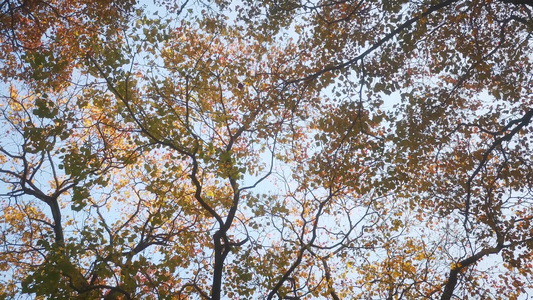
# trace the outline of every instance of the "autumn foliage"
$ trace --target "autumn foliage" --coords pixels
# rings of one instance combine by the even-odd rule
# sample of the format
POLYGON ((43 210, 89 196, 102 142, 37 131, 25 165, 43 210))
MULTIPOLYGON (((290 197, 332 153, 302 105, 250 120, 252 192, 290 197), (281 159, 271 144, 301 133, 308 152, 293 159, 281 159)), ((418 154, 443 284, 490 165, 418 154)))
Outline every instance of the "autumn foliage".
POLYGON ((158 0, 154 3, 125 0, 108 1, 0 0, 0 68, 2 92, 0 96, 0 298, 63 299, 521 299, 533 291, 533 159, 531 122, 533 117, 532 62, 533 4, 522 0, 324 1, 275 0, 261 1, 186 1, 158 0))

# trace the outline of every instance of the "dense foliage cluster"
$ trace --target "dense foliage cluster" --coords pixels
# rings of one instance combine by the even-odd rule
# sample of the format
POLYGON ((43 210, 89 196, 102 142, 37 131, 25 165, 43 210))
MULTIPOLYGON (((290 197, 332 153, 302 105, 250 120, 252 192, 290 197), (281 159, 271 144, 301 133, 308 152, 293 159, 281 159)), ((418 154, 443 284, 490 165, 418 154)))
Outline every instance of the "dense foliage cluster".
POLYGON ((533 290, 533 63, 533 4, 523 0, 301 0, 231 1, 157 0, 153 3, 130 0, 0 0, 0 206, 0 298, 78 299, 517 299, 533 290))

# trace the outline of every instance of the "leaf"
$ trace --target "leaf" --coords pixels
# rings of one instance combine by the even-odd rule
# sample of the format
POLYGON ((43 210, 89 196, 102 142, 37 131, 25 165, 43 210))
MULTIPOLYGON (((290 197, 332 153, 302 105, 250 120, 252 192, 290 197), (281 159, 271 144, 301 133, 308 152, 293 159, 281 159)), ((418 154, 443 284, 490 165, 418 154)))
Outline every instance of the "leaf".
POLYGON ((87 188, 83 187, 74 187, 73 189, 72 202, 71 209, 75 211, 80 211, 85 207, 86 207, 88 203, 88 199, 90 196, 89 190, 87 188))

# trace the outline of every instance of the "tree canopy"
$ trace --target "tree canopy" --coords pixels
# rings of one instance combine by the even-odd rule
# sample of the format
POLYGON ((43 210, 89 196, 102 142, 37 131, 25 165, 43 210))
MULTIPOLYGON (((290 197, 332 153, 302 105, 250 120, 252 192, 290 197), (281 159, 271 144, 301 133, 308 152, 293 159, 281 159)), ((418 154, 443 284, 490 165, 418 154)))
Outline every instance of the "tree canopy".
POLYGON ((157 0, 153 3, 130 0, 93 1, 89 0, 4 0, 0 2, 0 110, 0 297, 19 299, 415 299, 520 299, 533 291, 533 79, 533 4, 524 0, 303 0, 229 1, 157 0))

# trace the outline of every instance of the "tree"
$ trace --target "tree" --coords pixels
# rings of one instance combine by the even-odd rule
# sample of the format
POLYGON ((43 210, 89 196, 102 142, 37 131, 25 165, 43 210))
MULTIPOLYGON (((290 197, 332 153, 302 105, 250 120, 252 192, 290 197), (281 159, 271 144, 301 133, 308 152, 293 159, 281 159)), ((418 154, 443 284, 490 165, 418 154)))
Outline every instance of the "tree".
POLYGON ((530 224, 532 218, 531 93, 530 35, 532 30, 531 4, 518 1, 309 1, 283 0, 203 3, 159 1, 155 13, 129 2, 112 2, 120 9, 106 10, 97 2, 1 2, 2 40, 2 69, 7 93, 3 95, 0 152, 2 196, 0 269, 5 276, 0 291, 4 297, 135 299, 139 298, 216 299, 228 298, 305 299, 388 299, 517 298, 531 288, 533 239, 530 224))
POLYGON ((71 73, 76 66, 83 62, 83 58, 93 45, 109 43, 120 39, 119 32, 124 29, 125 18, 132 10, 134 2, 129 0, 105 1, 81 1, 2 0, 0 4, 0 61, 2 65, 1 74, 3 78, 18 78, 28 84, 38 81, 47 82, 47 88, 57 89, 64 88, 70 83, 71 73))

